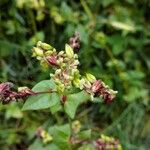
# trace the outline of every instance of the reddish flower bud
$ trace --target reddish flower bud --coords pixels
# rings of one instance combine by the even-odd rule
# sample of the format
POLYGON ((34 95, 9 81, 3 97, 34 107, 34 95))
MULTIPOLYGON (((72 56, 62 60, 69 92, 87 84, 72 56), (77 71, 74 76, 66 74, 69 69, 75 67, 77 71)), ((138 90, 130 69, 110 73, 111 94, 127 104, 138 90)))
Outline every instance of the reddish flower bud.
POLYGON ((69 39, 69 44, 72 48, 78 52, 78 51, 80 48, 80 36, 79 32, 75 32, 75 34, 73 35, 74 36, 69 39))
POLYGON ((115 93, 114 95, 111 91, 110 93, 110 89, 106 88, 103 86, 102 86, 98 92, 97 92, 99 96, 103 96, 101 97, 103 98, 105 103, 107 103, 107 104, 112 102, 115 97, 115 93))
POLYGON ((13 83, 9 82, 4 82, 6 83, 1 83, 0 86, 0 96, 2 93, 6 93, 5 92, 10 90, 13 86, 13 83))
POLYGON ((117 150, 122 149, 119 141, 115 139, 113 139, 113 138, 107 141, 102 138, 98 139, 95 141, 93 143, 98 150, 113 149, 117 150))
POLYGON ((93 84, 91 88, 93 93, 94 93, 98 92, 102 85, 100 80, 96 80, 93 84))
POLYGON ((67 96, 63 95, 61 99, 62 104, 64 104, 66 102, 67 98, 67 96))
POLYGON ((0 86, 0 100, 2 103, 3 104, 8 104, 10 102, 18 99, 22 99, 28 97, 26 96, 34 95, 35 93, 29 89, 28 88, 24 90, 19 92, 15 92, 10 89, 13 87, 13 84, 9 82, 5 82, 7 83, 1 83, 0 86))
POLYGON ((53 66, 57 66, 58 65, 57 62, 57 56, 49 56, 46 58, 49 64, 53 66))

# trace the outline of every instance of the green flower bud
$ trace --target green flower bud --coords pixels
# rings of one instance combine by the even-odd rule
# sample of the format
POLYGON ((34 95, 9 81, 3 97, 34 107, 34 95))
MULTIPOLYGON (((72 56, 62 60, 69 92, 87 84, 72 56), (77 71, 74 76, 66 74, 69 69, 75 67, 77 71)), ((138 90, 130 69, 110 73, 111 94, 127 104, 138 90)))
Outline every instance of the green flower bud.
POLYGON ((61 83, 61 84, 58 85, 57 88, 58 93, 63 93, 65 89, 65 85, 61 83))
MULTIPOLYGON (((73 84, 77 87, 80 87, 80 79, 76 78, 73 80, 73 84)), ((83 87, 82 86, 82 88, 83 88, 83 87)))
POLYGON ((54 51, 47 51, 43 54, 45 54, 45 56, 49 56, 54 53, 52 52, 54 51))
POLYGON ((70 60, 69 58, 64 58, 65 63, 66 62, 70 60))
POLYGON ((64 51, 60 51, 58 54, 58 56, 62 56, 64 53, 64 51))
POLYGON ((59 58, 57 61, 58 66, 59 65, 62 65, 63 61, 63 58, 59 58))
POLYGON ((18 90, 18 92, 24 91, 30 88, 26 87, 19 87, 18 90))
POLYGON ((54 74, 50 73, 50 77, 54 77, 54 74))
POLYGON ((36 47, 33 47, 32 51, 34 51, 32 52, 36 54, 36 56, 43 56, 43 50, 40 49, 36 47))
POLYGON ((94 98, 93 94, 90 94, 91 101, 95 100, 94 99, 94 98))
POLYGON ((61 73, 61 69, 57 69, 55 72, 56 76, 57 75, 61 73))
POLYGON ((65 68, 67 66, 66 63, 62 63, 61 66, 63 68, 65 68))
POLYGON ((45 50, 52 50, 54 48, 52 46, 46 43, 41 43, 41 48, 45 50))
POLYGON ((42 131, 41 136, 43 140, 43 144, 44 142, 45 144, 53 140, 53 138, 48 132, 44 131, 42 131))
POLYGON ((79 75, 79 70, 77 69, 72 69, 71 71, 71 75, 74 75, 72 76, 77 75, 75 76, 79 75))
POLYGON ((72 128, 74 132, 74 133, 78 133, 79 132, 81 128, 81 124, 80 121, 76 120, 75 121, 74 120, 72 124, 72 128))
POLYGON ((58 79, 54 79, 55 84, 60 85, 61 83, 62 82, 58 79))
POLYGON ((34 51, 32 54, 32 57, 36 57, 36 53, 34 51))
POLYGON ((37 42, 37 47, 41 48, 45 50, 52 50, 54 48, 52 46, 46 43, 43 43, 40 41, 37 42))
POLYGON ((74 56, 74 52, 70 45, 66 44, 65 47, 65 51, 68 58, 73 58, 74 56))
POLYGON ((41 47, 41 43, 43 42, 39 41, 37 43, 37 47, 41 47))
POLYGON ((75 60, 74 63, 74 65, 79 65, 79 61, 77 60, 75 60))
POLYGON ((74 78, 71 76, 69 76, 69 80, 73 80, 74 78))
POLYGON ((38 60, 42 60, 42 57, 38 56, 35 58, 38 60))
POLYGON ((56 53, 56 49, 54 47, 52 51, 54 52, 52 53, 56 53))
POLYGON ((72 87, 68 85, 67 87, 66 85, 66 89, 70 89, 72 87))
POLYGON ((95 82, 96 80, 95 76, 91 75, 93 74, 86 73, 86 79, 91 83, 95 82))
POLYGON ((76 54, 74 54, 74 58, 77 59, 78 57, 78 55, 76 54))
POLYGON ((86 80, 82 78, 79 83, 79 88, 82 90, 84 87, 85 81, 86 80))
POLYGON ((102 133, 101 137, 104 141, 108 142, 111 141, 111 138, 103 134, 102 133))
POLYGON ((42 60, 41 59, 40 65, 42 66, 42 70, 43 68, 44 70, 48 68, 48 63, 46 61, 42 60))
POLYGON ((119 150, 123 150, 121 145, 118 145, 117 149, 119 150))

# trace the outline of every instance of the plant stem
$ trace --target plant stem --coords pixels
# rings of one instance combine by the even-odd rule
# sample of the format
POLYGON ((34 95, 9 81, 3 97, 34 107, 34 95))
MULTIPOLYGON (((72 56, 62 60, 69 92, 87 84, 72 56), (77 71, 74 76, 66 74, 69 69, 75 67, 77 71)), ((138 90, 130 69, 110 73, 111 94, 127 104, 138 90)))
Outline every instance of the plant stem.
POLYGON ((94 20, 93 14, 92 13, 86 2, 84 0, 80 0, 81 4, 83 7, 85 11, 89 18, 89 19, 94 20))
MULTIPOLYGON (((70 128, 70 140, 72 136, 72 123, 71 118, 67 115, 68 116, 68 120, 70 128)), ((72 150, 72 146, 70 141, 69 139, 69 143, 68 146, 69 150, 72 150)))

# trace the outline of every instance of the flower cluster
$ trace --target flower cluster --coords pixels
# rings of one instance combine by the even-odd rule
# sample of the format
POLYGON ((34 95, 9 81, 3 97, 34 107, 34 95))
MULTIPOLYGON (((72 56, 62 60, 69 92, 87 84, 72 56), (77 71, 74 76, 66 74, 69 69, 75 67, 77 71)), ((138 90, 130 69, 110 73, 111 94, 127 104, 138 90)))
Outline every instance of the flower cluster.
POLYGON ((52 141, 53 139, 53 137, 45 130, 41 127, 39 127, 36 132, 36 136, 42 139, 43 143, 46 144, 52 141))
POLYGON ((81 124, 80 121, 76 120, 72 122, 72 129, 74 134, 75 134, 79 132, 81 128, 81 124))
POLYGON ((99 140, 94 141, 94 143, 95 147, 99 150, 112 150, 110 149, 115 150, 122 150, 122 147, 118 140, 115 139, 111 137, 109 137, 105 135, 101 135, 101 138, 97 139, 99 140))
POLYGON ((106 103, 108 103, 112 101, 114 99, 117 92, 118 91, 114 91, 111 89, 106 85, 105 84, 105 83, 100 80, 98 80, 91 74, 87 73, 85 77, 83 77, 80 81, 80 89, 84 89, 86 91, 90 94, 91 94, 91 99, 93 99, 93 97, 98 97, 96 96, 100 97, 99 96, 103 98, 106 103))
POLYGON ((22 99, 34 94, 34 92, 30 90, 30 89, 26 87, 18 88, 18 92, 15 92, 11 90, 13 86, 13 83, 9 82, 4 82, 6 83, 1 83, 0 86, 0 101, 4 104, 6 104, 12 101, 19 100, 17 99, 22 99))
POLYGON ((69 44, 72 48, 78 52, 80 48, 80 36, 79 32, 75 32, 75 34, 73 35, 74 36, 69 39, 69 44))
POLYGON ((55 72, 54 74, 50 74, 51 77, 54 81, 57 86, 57 91, 60 93, 64 93, 65 91, 65 89, 70 89, 72 85, 74 79, 78 76, 79 76, 79 71, 77 70, 77 66, 79 63, 77 54, 74 54, 73 50, 67 43, 65 47, 65 52, 63 51, 57 52, 56 49, 49 45, 40 41, 37 43, 37 47, 35 47, 32 49, 33 53, 33 56, 40 60, 42 65, 44 64, 44 66, 49 65, 53 68, 55 72))
POLYGON ((46 67, 50 65, 54 70, 56 72, 50 74, 51 77, 54 81, 56 85, 57 89, 56 89, 58 93, 64 94, 74 87, 81 89, 79 90, 84 90, 90 94, 92 99, 97 96, 101 96, 105 101, 106 102, 111 102, 114 98, 117 92, 112 90, 100 80, 97 80, 93 75, 88 73, 84 76, 82 76, 77 68, 79 64, 78 55, 74 53, 74 48, 79 46, 78 41, 79 35, 77 34, 76 33, 75 37, 70 38, 71 46, 67 44, 65 46, 65 51, 63 51, 57 52, 55 48, 54 49, 51 45, 44 43, 43 44, 40 40, 37 44, 37 46, 32 49, 33 53, 33 57, 36 57, 39 61, 40 59, 41 64, 46 67))

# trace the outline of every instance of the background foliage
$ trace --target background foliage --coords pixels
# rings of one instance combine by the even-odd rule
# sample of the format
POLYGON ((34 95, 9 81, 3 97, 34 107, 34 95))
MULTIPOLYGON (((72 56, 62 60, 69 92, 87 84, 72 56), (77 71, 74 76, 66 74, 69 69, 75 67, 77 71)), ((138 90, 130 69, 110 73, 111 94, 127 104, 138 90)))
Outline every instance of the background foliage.
MULTIPOLYGON (((76 0, 72 1, 66 0, 41 0, 37 1, 31 0, 0 0, 0 81, 10 81, 19 86, 26 86, 32 87, 37 82, 45 79, 49 79, 49 74, 50 70, 43 70, 35 59, 31 58, 31 49, 35 43, 39 40, 49 43, 58 49, 64 49, 63 45, 68 41, 69 37, 73 35, 74 31, 79 31, 81 36, 81 47, 80 54, 81 68, 83 72, 88 71, 92 73, 97 77, 103 79, 111 87, 119 92, 115 101, 110 105, 101 104, 99 105, 95 104, 93 105, 89 104, 83 105, 78 109, 77 118, 84 124, 86 128, 91 127, 98 133, 104 133, 119 138, 124 149, 135 150, 146 150, 150 145, 150 109, 149 94, 150 82, 149 78, 150 72, 150 55, 148 51, 150 47, 150 14, 149 16, 150 2, 147 0, 94 0, 76 0)), ((13 103, 6 106, 0 105, 0 145, 1 149, 25 149, 33 142, 35 131, 42 124, 60 124, 66 122, 66 118, 62 113, 54 117, 48 110, 23 112, 21 111, 22 103, 13 103)))

